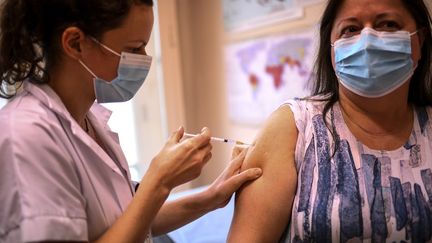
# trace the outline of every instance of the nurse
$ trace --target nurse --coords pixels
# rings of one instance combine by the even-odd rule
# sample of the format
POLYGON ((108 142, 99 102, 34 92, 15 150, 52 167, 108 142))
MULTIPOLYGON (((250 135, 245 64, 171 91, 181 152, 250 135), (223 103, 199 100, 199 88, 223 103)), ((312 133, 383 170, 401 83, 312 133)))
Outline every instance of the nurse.
POLYGON ((0 113, 0 242, 33 242, 56 241, 95 242, 143 242, 149 238, 150 232, 156 235, 170 231, 226 204, 233 193, 244 183, 260 176, 262 170, 254 168, 238 174, 245 154, 236 157, 214 183, 206 191, 172 202, 165 202, 172 189, 199 176, 202 168, 211 156, 210 131, 205 127, 199 136, 181 141, 184 131, 181 127, 172 134, 160 152, 152 161, 137 190, 132 185, 127 164, 118 142, 118 136, 110 130, 107 124, 110 112, 97 103, 127 101, 133 97, 144 81, 150 68, 151 58, 145 51, 153 24, 152 0, 3 0, 1 18, 0 54, 1 95, 12 99, 0 113), (22 91, 13 93, 14 88, 22 85, 22 91))

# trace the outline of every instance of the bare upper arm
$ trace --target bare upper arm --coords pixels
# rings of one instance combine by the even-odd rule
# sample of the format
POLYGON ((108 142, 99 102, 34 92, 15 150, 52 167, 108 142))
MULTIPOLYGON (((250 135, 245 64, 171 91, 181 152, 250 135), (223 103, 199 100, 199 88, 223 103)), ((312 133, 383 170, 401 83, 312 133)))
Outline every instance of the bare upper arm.
POLYGON ((298 133, 292 112, 288 106, 282 106, 272 114, 258 135, 254 146, 249 150, 244 162, 243 169, 254 167, 259 167, 263 169, 263 174, 260 178, 245 186, 237 193, 234 216, 228 238, 228 242, 277 242, 288 224, 291 213, 291 208, 297 185, 297 175, 294 157, 296 143, 298 133))

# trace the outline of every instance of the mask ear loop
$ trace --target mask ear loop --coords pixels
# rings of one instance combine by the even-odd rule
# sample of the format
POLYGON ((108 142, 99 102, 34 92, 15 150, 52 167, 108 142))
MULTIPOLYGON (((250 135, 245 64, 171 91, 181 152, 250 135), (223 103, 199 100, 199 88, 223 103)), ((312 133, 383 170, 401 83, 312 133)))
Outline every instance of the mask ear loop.
MULTIPOLYGON (((122 56, 110 48, 100 42, 95 38, 93 37, 88 37, 96 43, 103 47, 104 48, 108 51, 112 53, 117 56, 121 57, 122 56)), ((83 60, 78 60, 81 65, 95 78, 97 78, 97 77, 93 71, 91 71, 91 69, 86 65, 81 61, 83 60)))
POLYGON ((94 37, 90 37, 90 39, 91 39, 98 44, 108 51, 119 57, 121 57, 121 54, 118 53, 107 46, 100 42, 96 39, 94 37))
POLYGON ((414 35, 418 34, 419 30, 417 30, 414 32, 409 34, 410 38, 411 37, 414 35))
MULTIPOLYGON (((411 37, 419 33, 419 30, 417 30, 414 32, 409 34, 410 38, 411 37)), ((418 61, 415 66, 413 68, 413 72, 417 69, 418 65, 418 61)))
POLYGON ((91 71, 89 67, 82 62, 82 60, 78 59, 80 60, 78 60, 81 65, 95 78, 96 78, 98 77, 94 74, 95 73, 91 71))

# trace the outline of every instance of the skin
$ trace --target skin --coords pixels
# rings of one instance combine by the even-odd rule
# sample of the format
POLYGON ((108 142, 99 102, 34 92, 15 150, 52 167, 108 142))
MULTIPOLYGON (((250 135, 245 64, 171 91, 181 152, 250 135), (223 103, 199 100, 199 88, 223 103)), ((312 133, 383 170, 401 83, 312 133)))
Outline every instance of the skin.
MULTIPOLYGON (((179 127, 170 137, 165 145, 159 153, 152 161, 147 172, 142 179, 141 184, 135 196, 124 213, 96 242, 143 242, 151 228, 155 235, 165 233, 183 225, 197 218, 214 209, 225 206, 234 192, 247 181, 255 179, 261 175, 261 169, 252 169, 239 173, 246 152, 234 158, 221 175, 203 192, 177 200, 173 202, 165 203, 170 191, 175 187, 191 180, 199 176, 203 167, 211 157, 210 131, 205 127, 199 136, 188 139, 182 140, 184 129, 179 127)), ((79 59, 88 66, 98 77, 108 81, 116 78, 119 57, 103 48, 78 28, 73 26, 67 28, 61 35, 61 45, 62 49, 61 58, 57 65, 49 71, 52 81, 49 85, 59 96, 74 119, 84 127, 84 119, 95 99, 93 76, 79 63, 79 59)), ((140 54, 146 54, 145 48, 149 40, 154 19, 152 8, 145 5, 134 5, 122 25, 103 34, 99 41, 117 52, 130 52, 140 54)), ((99 136, 94 133, 89 133, 94 140, 100 143, 99 136)))
POLYGON ((296 188, 297 177, 294 159, 295 146, 298 133, 294 122, 294 118, 291 111, 287 106, 283 106, 272 114, 258 135, 254 146, 249 150, 244 163, 244 169, 251 167, 260 167, 263 171, 263 175, 258 179, 242 188, 236 195, 236 204, 235 211, 230 231, 228 237, 228 242, 277 242, 286 226, 290 217, 292 204, 296 188))
MULTIPOLYGON (((263 168, 263 175, 258 179, 248 184, 237 194, 235 212, 229 235, 228 242, 278 242, 290 220, 292 204, 296 192, 297 182, 297 174, 294 157, 295 149, 298 133, 290 107, 282 106, 269 118, 256 140, 256 146, 248 152, 244 164, 244 169, 255 167, 263 168)), ((409 81, 395 91, 383 97, 377 98, 367 98, 359 96, 349 91, 341 85, 339 89, 340 104, 346 124, 355 137, 371 148, 376 149, 391 150, 401 147, 409 137, 413 124, 413 113, 412 108, 408 103, 409 81)), ((345 0, 335 19, 331 36, 332 43, 341 38, 356 34, 366 26, 381 31, 388 31, 405 30, 414 33, 417 29, 415 22, 400 0, 345 0)), ((420 52, 423 40, 420 33, 411 37, 412 43, 412 58, 415 66, 421 57, 420 52)), ((332 57, 334 65, 334 51, 332 57)))

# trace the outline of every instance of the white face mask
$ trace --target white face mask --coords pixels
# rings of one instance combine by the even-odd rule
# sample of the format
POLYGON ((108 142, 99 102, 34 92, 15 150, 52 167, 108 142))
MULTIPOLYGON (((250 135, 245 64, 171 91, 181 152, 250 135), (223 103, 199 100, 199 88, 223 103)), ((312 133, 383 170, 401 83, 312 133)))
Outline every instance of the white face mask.
POLYGON ((129 53, 123 52, 120 54, 96 40, 92 38, 98 44, 115 55, 120 57, 120 60, 117 73, 119 75, 110 82, 97 77, 81 60, 79 60, 80 64, 94 77, 94 85, 97 102, 99 103, 122 102, 130 100, 137 92, 144 82, 148 74, 151 65, 152 57, 147 55, 129 53))

